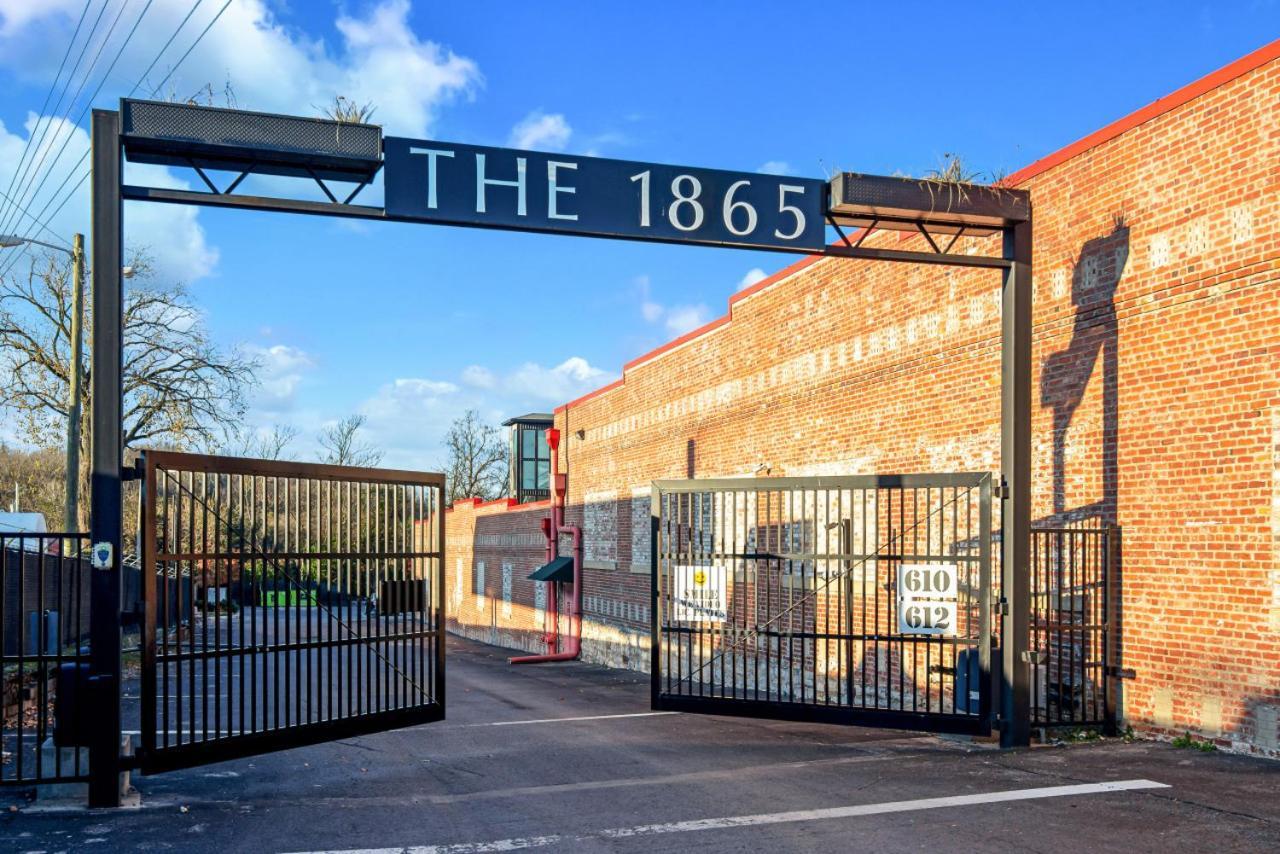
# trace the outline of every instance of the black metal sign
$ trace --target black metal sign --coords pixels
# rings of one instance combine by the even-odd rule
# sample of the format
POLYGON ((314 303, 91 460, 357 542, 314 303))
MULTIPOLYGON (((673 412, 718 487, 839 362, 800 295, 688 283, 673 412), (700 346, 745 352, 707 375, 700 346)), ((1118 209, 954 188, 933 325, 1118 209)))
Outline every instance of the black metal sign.
POLYGON ((385 210, 388 218, 633 239, 821 252, 825 245, 824 201, 825 183, 819 180, 457 144, 386 136, 384 143, 385 210))

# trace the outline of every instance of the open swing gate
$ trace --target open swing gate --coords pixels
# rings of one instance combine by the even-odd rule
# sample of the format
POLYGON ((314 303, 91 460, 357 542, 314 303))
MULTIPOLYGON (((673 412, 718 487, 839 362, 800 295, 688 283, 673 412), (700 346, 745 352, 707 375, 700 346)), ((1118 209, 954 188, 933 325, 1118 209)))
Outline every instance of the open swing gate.
POLYGON ((441 719, 444 715, 443 572, 443 475, 148 451, 143 458, 142 548, 145 614, 143 629, 140 770, 154 772, 441 719))
POLYGON ((991 474, 924 474, 920 475, 658 481, 653 491, 652 688, 654 708, 979 734, 991 733, 994 713, 991 474))

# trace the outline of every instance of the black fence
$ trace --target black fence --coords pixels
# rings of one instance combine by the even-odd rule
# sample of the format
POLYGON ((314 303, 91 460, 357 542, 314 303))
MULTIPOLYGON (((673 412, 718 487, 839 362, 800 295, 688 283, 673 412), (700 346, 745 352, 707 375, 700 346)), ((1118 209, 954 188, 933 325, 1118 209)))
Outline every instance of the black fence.
POLYGON ((655 708, 892 726, 940 731, 984 733, 991 732, 992 672, 991 476, 985 473, 923 475, 658 481, 653 498, 653 695, 655 708))
POLYGON ((1118 529, 1111 527, 1082 529, 1042 528, 1032 531, 1031 611, 1029 648, 1033 661, 1031 679, 1032 725, 1042 727, 1114 727, 1116 722, 1115 649, 1118 631, 1115 594, 1118 529))
POLYGON ((143 641, 140 767, 144 774, 443 718, 443 475, 148 451, 144 454, 143 557, 146 608, 143 641))
POLYGON ((3 715, 0 719, 0 747, 3 751, 0 786, 88 780, 87 757, 75 747, 86 710, 77 696, 89 659, 83 648, 89 629, 91 575, 88 537, 84 534, 0 533, 0 635, 3 645, 3 715))

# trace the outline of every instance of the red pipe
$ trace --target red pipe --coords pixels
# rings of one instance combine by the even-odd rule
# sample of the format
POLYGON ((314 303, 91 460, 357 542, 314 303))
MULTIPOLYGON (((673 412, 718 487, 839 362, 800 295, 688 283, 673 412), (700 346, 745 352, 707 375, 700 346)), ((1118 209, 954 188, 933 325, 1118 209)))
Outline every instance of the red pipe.
MULTIPOLYGON (((538 663, 575 660, 579 657, 581 649, 582 548, 582 531, 579 526, 564 524, 565 492, 559 488, 558 473, 558 448, 560 435, 556 427, 547 430, 547 441, 551 450, 551 464, 553 497, 550 524, 543 528, 548 540, 547 547, 548 563, 558 554, 558 534, 569 534, 572 538, 573 580, 570 607, 570 628, 567 650, 547 654, 515 657, 509 659, 510 664, 538 663)), ((548 645, 553 649, 559 647, 558 594, 556 583, 552 582, 549 611, 554 621, 555 633, 548 645)))

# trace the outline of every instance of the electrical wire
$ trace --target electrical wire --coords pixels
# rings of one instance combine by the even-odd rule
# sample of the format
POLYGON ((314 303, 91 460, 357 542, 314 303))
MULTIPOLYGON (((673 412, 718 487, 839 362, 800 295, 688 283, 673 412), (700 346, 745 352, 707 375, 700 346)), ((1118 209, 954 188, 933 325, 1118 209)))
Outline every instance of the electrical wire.
MULTIPOLYGON (((87 0, 71 37, 54 78, 51 82, 50 86, 40 110, 36 115, 38 124, 40 118, 45 115, 54 91, 61 76, 89 9, 92 4, 92 0, 87 0)), ((14 184, 18 174, 25 162, 35 134, 33 127, 33 132, 28 134, 19 160, 11 174, 9 184, 3 194, 5 199, 12 202, 10 195, 14 188, 14 184)), ((4 206, 0 204, 0 217, 5 214, 4 206)))
MULTIPOLYGON (((204 0, 197 0, 131 89, 127 97, 132 97, 145 82, 146 77, 173 43, 199 6, 204 0)), ((161 82, 150 92, 153 96, 183 63, 230 5, 232 0, 227 0, 161 82)), ((39 212, 38 217, 43 217, 67 183, 89 156, 91 150, 86 150, 39 212)), ((52 221, 91 175, 91 166, 80 174, 79 179, 66 194, 47 219, 52 221)), ((0 271, 1 279, 19 262, 22 253, 15 253, 14 257, 0 271)), ((144 15, 151 4, 150 0, 142 13, 144 15)), ((23 251, 30 249, 24 244, 23 251)))
MULTIPOLYGON (((33 150, 38 153, 42 148, 49 131, 53 124, 53 117, 61 111, 63 102, 80 66, 86 55, 97 29, 108 6, 109 0, 104 1, 81 47, 76 60, 64 83, 52 112, 48 117, 40 116, 45 119, 42 126, 37 121, 37 128, 33 130, 31 137, 35 137, 38 130, 39 138, 34 142, 33 150)), ((11 184, 7 192, 22 195, 19 187, 28 186, 28 176, 34 162, 34 154, 32 159, 27 161, 16 186, 11 184)), ((0 225, 6 224, 7 220, 0 220, 0 225)))
MULTIPOLYGON (((139 26, 153 0, 149 0, 115 55, 94 91, 86 101, 80 113, 68 127, 67 119, 92 75, 105 48, 131 0, 124 0, 87 71, 85 76, 68 106, 67 112, 62 119, 62 123, 67 129, 57 153, 48 170, 44 172, 34 190, 29 196, 22 192, 18 197, 23 204, 31 204, 36 199, 61 159, 80 124, 108 79, 139 26)), ((50 149, 45 149, 36 167, 36 174, 32 176, 33 182, 38 174, 50 149)), ((0 233, 7 226, 6 222, 0 225, 0 233)))

